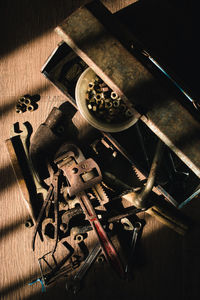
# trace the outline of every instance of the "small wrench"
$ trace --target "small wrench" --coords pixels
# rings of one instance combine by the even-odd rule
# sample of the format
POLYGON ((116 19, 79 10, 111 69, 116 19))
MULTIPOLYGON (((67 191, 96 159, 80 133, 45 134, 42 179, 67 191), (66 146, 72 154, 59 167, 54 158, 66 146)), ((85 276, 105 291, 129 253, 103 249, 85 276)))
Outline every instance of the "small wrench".
POLYGON ((67 291, 72 290, 72 291, 75 295, 79 291, 81 287, 80 283, 86 273, 96 259, 100 253, 101 251, 101 247, 100 243, 97 243, 97 244, 90 253, 87 257, 85 261, 79 270, 71 280, 67 280, 66 287, 67 291))
POLYGON ((137 222, 134 224, 134 228, 131 241, 131 247, 130 254, 127 265, 126 265, 125 269, 125 273, 127 277, 129 276, 131 269, 134 256, 134 255, 136 244, 138 237, 140 231, 142 227, 142 223, 141 222, 137 222))

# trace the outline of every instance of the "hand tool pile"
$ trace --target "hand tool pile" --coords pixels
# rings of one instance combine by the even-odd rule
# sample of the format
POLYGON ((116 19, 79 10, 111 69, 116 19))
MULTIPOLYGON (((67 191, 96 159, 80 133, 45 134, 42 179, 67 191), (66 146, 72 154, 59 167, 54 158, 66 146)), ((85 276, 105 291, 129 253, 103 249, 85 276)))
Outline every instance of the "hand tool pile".
MULTIPOLYGON (((141 237, 145 221, 141 219, 141 213, 145 212, 155 217, 181 235, 185 234, 189 226, 187 221, 177 208, 178 204, 171 194, 164 188, 170 186, 170 177, 163 176, 162 158, 168 151, 161 141, 153 136, 153 151, 151 156, 146 149, 145 132, 136 126, 129 133, 132 137, 137 135, 141 144, 138 153, 143 154, 143 167, 138 166, 139 159, 133 159, 131 151, 125 149, 122 145, 127 146, 125 140, 120 140, 119 134, 114 137, 108 133, 103 133, 85 125, 78 112, 73 113, 71 104, 67 105, 67 115, 59 108, 53 108, 46 121, 42 123, 31 140, 28 131, 29 124, 25 122, 23 130, 15 127, 11 138, 6 143, 17 179, 34 224, 33 230, 32 249, 35 250, 37 234, 41 241, 45 240, 53 245, 52 250, 38 259, 41 275, 42 276, 30 283, 40 282, 43 290, 60 278, 66 278, 66 291, 71 291, 75 294, 79 291, 83 279, 90 266, 96 261, 107 261, 121 279, 132 279, 134 271, 134 262, 138 241, 141 237), (60 261, 55 258, 58 246, 68 250, 69 254, 60 261), (88 244, 92 237, 93 242, 88 244)), ((189 178, 187 172, 178 172, 174 164, 170 170, 174 177, 189 178)), ((130 138, 126 138, 129 146, 130 138)), ((178 180, 173 181, 173 186, 178 180)), ((173 155, 170 153, 170 161, 173 155)), ((121 137, 127 136, 124 133, 121 137)))
MULTIPOLYGON (((91 158, 85 159, 82 152, 76 145, 65 143, 56 154, 54 159, 55 169, 51 183, 43 203, 35 224, 32 246, 33 250, 35 249, 35 241, 37 233, 41 232, 45 237, 54 240, 54 245, 50 254, 54 257, 58 243, 65 241, 66 237, 70 236, 75 243, 84 243, 85 239, 87 240, 88 232, 94 230, 95 234, 94 243, 95 245, 82 264, 78 261, 71 263, 71 268, 67 268, 64 273, 62 269, 62 275, 66 276, 74 268, 81 264, 76 274, 70 279, 67 278, 66 288, 73 291, 73 293, 77 293, 80 288, 80 282, 88 269, 96 259, 106 259, 121 278, 128 277, 131 273, 132 259, 129 258, 125 269, 122 263, 122 260, 116 250, 112 242, 112 235, 114 235, 114 223, 119 222, 124 230, 133 232, 130 242, 130 246, 131 250, 130 257, 132 257, 139 231, 142 231, 142 222, 133 218, 132 222, 126 217, 135 213, 137 209, 129 210, 121 210, 120 214, 116 212, 112 212, 113 208, 108 208, 111 204, 106 191, 109 187, 102 187, 106 184, 102 182, 102 173, 97 163, 91 158)), ((42 286, 48 286, 55 276, 55 271, 53 270, 52 276, 48 274, 43 275, 40 279, 42 286)), ((38 260, 44 259, 44 256, 38 260)))

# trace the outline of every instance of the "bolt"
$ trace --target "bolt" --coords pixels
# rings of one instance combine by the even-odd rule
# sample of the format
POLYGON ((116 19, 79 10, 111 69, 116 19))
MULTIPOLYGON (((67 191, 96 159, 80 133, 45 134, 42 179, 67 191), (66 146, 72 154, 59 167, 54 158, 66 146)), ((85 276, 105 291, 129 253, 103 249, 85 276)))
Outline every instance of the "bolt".
POLYGON ((100 101, 102 97, 102 94, 98 93, 99 94, 96 94, 94 98, 95 98, 96 101, 100 101))
POLYGON ((91 81, 88 85, 88 91, 91 91, 94 87, 94 83, 92 82, 91 81))
POLYGON ((34 106, 32 105, 28 105, 27 108, 27 110, 31 112, 34 111, 34 106))
POLYGON ((31 103, 31 100, 30 99, 25 97, 24 99, 24 103, 27 105, 31 103))
POLYGON ((60 229, 61 231, 65 231, 67 228, 67 224, 63 223, 61 224, 60 225, 60 229))
POLYGON ((112 102, 110 100, 106 100, 105 103, 105 108, 111 108, 112 106, 112 102))
POLYGON ((75 236, 75 241, 78 243, 82 242, 84 238, 83 239, 83 235, 79 234, 75 236))
POLYGON ((119 107, 120 104, 119 101, 115 101, 117 100, 113 101, 113 107, 119 107))
POLYGON ((77 168, 73 168, 72 171, 73 174, 77 174, 78 173, 78 169, 77 168))
POLYGON ((25 226, 26 228, 30 228, 34 225, 32 219, 30 219, 25 222, 25 226))
POLYGON ((25 97, 21 97, 18 101, 19 103, 24 104, 25 102, 25 97))
POLYGON ((118 97, 117 93, 115 92, 111 92, 111 98, 113 99, 117 99, 118 97))
POLYGON ((103 263, 105 260, 104 255, 100 255, 99 257, 98 255, 97 262, 99 263, 103 263))
POLYGON ((23 113, 23 112, 20 108, 16 108, 16 113, 23 113))
POLYGON ((17 105, 16 103, 16 112, 18 113, 22 113, 26 111, 26 106, 23 104, 18 103, 17 105))

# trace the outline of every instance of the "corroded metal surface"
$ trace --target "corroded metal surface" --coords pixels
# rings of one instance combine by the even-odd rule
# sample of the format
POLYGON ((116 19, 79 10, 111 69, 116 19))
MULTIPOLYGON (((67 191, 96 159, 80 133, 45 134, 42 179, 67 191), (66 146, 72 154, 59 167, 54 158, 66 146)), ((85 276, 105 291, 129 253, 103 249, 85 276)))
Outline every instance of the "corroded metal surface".
POLYGON ((106 29, 98 19, 86 8, 81 8, 74 13, 61 24, 56 30, 59 35, 108 85, 120 95, 124 95, 135 114, 136 118, 140 118, 140 114, 134 109, 134 106, 140 106, 145 114, 141 118, 146 125, 166 144, 189 166, 198 177, 200 177, 200 157, 198 149, 200 149, 200 138, 199 140, 200 124, 178 101, 174 93, 170 88, 165 86, 153 76, 147 68, 136 58, 111 34, 106 29))

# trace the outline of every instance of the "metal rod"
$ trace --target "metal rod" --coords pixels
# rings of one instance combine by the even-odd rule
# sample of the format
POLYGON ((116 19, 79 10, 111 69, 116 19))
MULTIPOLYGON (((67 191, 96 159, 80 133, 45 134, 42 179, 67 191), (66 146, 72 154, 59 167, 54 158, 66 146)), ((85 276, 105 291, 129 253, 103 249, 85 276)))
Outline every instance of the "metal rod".
POLYGON ((177 207, 180 209, 187 204, 195 197, 200 193, 200 188, 191 195, 177 207))
POLYGON ((161 140, 159 140, 157 145, 155 154, 151 167, 150 172, 148 177, 147 182, 144 189, 143 190, 139 195, 140 201, 144 201, 148 195, 151 191, 154 185, 156 174, 161 158, 162 154, 163 144, 161 140))

